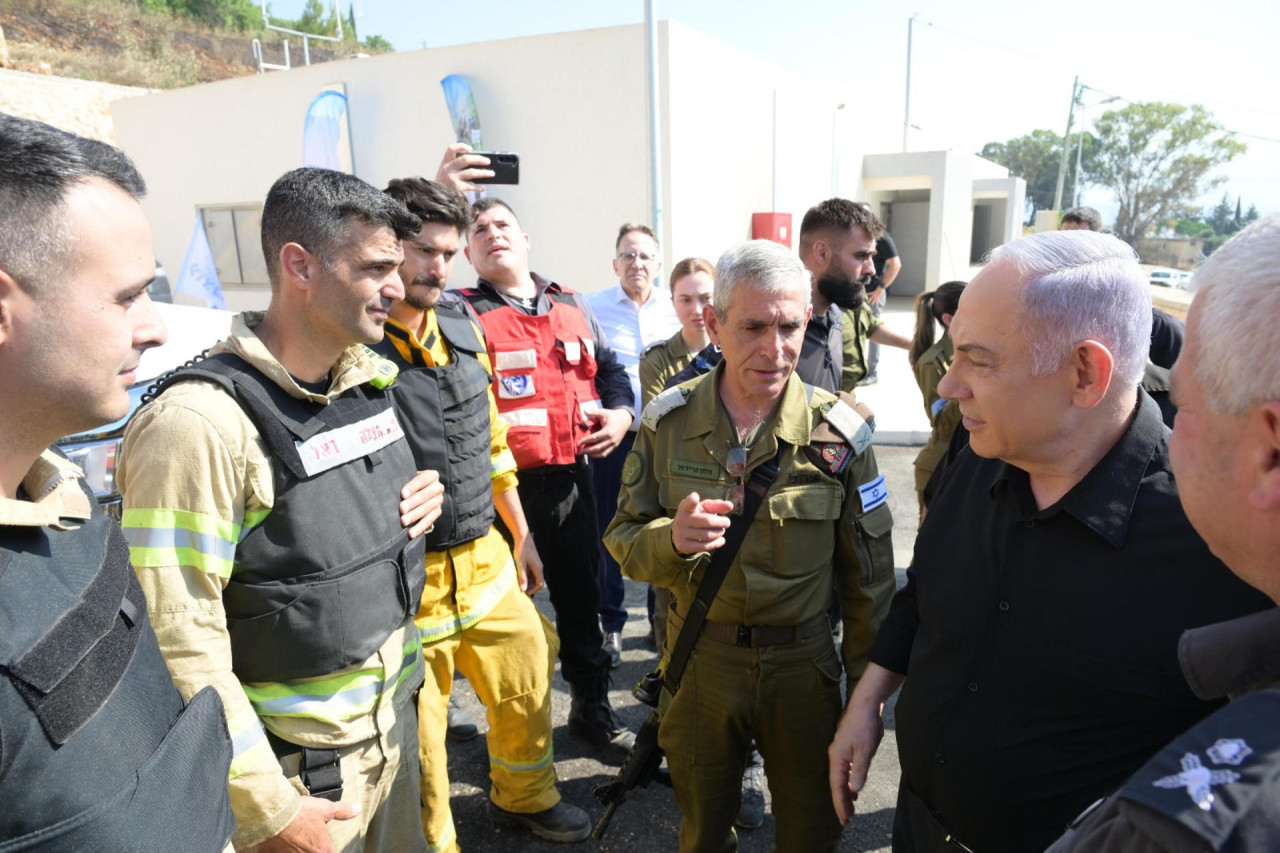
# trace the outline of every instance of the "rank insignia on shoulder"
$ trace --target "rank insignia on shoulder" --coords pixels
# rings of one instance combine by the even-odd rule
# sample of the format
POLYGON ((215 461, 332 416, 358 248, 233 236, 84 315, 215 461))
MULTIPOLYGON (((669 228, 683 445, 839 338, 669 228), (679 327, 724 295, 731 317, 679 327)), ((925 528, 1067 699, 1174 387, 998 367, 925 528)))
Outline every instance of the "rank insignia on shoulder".
POLYGON ((685 404, 689 393, 687 389, 677 386, 665 390, 653 398, 644 409, 641 416, 642 424, 651 430, 656 430, 659 421, 669 413, 685 404))
POLYGON ((841 391, 838 400, 823 411, 824 419, 842 435, 852 446, 855 455, 861 455, 871 444, 875 426, 875 418, 869 407, 856 401, 851 395, 841 391))

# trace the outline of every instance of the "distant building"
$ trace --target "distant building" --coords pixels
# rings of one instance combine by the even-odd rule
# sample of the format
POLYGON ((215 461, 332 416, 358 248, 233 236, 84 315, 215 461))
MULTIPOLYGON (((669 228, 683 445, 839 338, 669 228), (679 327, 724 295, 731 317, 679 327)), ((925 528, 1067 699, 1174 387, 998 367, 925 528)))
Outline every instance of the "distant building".
MULTIPOLYGON (((309 102, 322 90, 336 84, 347 93, 354 173, 377 186, 410 173, 432 177, 444 148, 455 137, 438 81, 451 73, 466 76, 474 91, 486 148, 520 152, 521 185, 491 190, 513 206, 533 240, 533 268, 573 288, 591 291, 614 283, 608 257, 619 222, 650 220, 646 51, 643 25, 630 25, 381 55, 160 92, 114 104, 116 142, 136 160, 152 191, 144 204, 153 225, 159 258, 172 269, 179 265, 197 212, 204 220, 230 307, 261 307, 268 297, 258 238, 258 213, 268 187, 283 171, 302 165, 302 127, 309 102)), ((807 207, 834 194, 866 201, 886 220, 905 262, 893 293, 906 296, 954 278, 968 278, 970 265, 990 248, 1020 235, 1026 183, 994 163, 956 151, 880 154, 897 149, 895 128, 848 113, 839 104, 867 101, 835 92, 675 22, 659 23, 663 230, 662 249, 667 268, 687 254, 715 258, 727 245, 750 237, 753 212, 790 212, 795 228, 807 207)), ((472 273, 463 262, 454 273, 454 286, 471 283, 472 273)))

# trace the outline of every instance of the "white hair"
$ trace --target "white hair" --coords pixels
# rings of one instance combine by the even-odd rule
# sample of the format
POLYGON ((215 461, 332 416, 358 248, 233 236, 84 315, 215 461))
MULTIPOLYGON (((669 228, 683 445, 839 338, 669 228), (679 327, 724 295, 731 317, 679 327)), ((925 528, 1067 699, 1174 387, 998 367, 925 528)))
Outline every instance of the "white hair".
POLYGON ((810 274, 796 255, 780 244, 767 240, 753 240, 732 246, 721 255, 716 265, 714 280, 713 303, 717 317, 722 321, 726 319, 736 285, 743 284, 762 294, 777 294, 799 288, 803 291, 806 309, 811 302, 810 274))
POLYGON ((1225 414, 1242 414, 1262 402, 1280 400, 1280 213, 1273 213, 1244 229, 1211 255, 1192 278, 1192 289, 1196 291, 1198 359, 1193 366, 1195 376, 1204 389, 1209 410, 1225 414))
POLYGON ((1111 235, 1079 230, 1041 233, 1018 239, 993 250, 988 262, 1004 261, 1013 265, 1025 282, 1017 324, 1031 350, 1033 376, 1045 376, 1059 369, 1077 344, 1092 339, 1106 346, 1114 359, 1114 378, 1125 386, 1138 386, 1148 359, 1152 321, 1152 304, 1148 283, 1132 248, 1111 235))

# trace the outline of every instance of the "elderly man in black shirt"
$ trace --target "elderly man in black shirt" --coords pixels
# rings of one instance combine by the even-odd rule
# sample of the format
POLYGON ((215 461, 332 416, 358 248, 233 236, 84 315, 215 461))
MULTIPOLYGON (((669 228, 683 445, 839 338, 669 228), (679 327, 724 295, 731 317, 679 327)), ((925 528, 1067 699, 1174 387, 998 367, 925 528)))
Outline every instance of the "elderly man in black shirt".
POLYGON ((1150 295, 1131 248, 1107 235, 1048 233, 1007 243, 967 288, 950 329, 957 357, 938 390, 958 402, 972 441, 944 476, 918 539, 907 585, 896 597, 831 748, 832 789, 838 813, 847 820, 880 737, 882 704, 905 679, 896 714, 902 774, 894 831, 895 851, 1027 851, 1045 848, 1079 810, 1120 783, 1173 736, 1218 707, 1195 696, 1182 678, 1177 659, 1178 636, 1186 629, 1264 609, 1269 602, 1237 579, 1211 555, 1183 515, 1170 471, 1167 430, 1153 401, 1139 390, 1149 337, 1150 295))

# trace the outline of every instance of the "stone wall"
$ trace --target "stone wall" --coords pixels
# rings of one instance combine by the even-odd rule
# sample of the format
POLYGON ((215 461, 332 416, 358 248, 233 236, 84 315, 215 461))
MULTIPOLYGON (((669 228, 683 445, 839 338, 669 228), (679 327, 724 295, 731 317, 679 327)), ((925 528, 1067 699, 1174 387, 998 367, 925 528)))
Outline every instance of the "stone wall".
POLYGON ((110 105, 112 101, 147 94, 149 89, 0 69, 0 112, 41 121, 70 132, 114 144, 114 133, 110 105))

